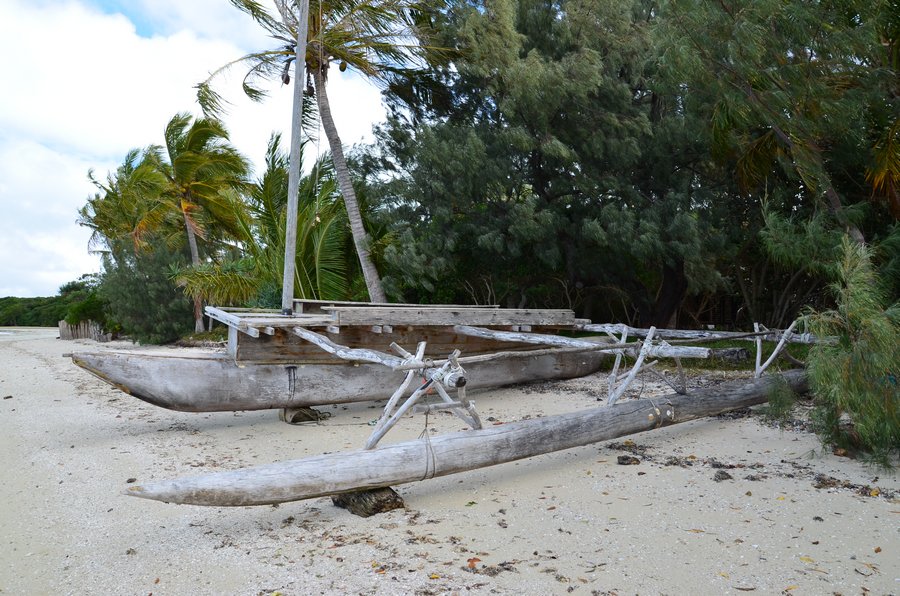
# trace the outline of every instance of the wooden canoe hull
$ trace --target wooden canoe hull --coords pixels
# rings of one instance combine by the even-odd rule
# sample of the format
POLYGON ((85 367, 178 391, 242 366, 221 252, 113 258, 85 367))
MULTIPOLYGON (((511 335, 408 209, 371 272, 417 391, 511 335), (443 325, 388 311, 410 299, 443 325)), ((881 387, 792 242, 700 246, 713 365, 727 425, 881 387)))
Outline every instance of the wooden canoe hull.
MULTIPOLYGON (((303 407, 384 399, 389 398, 403 380, 405 373, 393 371, 379 364, 255 362, 242 361, 237 363, 226 354, 213 352, 169 353, 153 351, 125 350, 73 353, 72 358, 74 363, 121 390, 142 400, 167 409, 190 412, 236 411, 303 407)), ((541 380, 576 378, 597 372, 604 357, 600 352, 547 354, 466 365, 468 388, 477 389, 541 380)))

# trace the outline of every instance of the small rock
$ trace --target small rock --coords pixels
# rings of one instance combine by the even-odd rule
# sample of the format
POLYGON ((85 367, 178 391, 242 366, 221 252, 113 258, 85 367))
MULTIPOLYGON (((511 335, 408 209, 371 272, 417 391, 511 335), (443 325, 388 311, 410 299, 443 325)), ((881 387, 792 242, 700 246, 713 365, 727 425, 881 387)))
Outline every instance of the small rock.
POLYGON ((731 475, 723 470, 718 470, 715 474, 713 478, 716 482, 720 482, 726 480, 730 480, 734 478, 731 475))
POLYGON ((361 517, 365 517, 397 509, 405 508, 405 504, 400 496, 389 487, 356 491, 333 496, 332 501, 335 506, 346 509, 351 513, 361 517))
POLYGON ((617 458, 617 463, 620 465, 638 465, 642 462, 639 458, 629 455, 619 455, 617 458))

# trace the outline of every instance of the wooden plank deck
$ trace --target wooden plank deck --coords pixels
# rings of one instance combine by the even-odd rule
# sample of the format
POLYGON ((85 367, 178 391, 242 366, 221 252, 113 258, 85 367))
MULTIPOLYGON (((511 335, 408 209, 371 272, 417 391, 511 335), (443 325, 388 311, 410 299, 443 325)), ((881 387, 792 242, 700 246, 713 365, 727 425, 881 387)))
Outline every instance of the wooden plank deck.
MULTIPOLYGON (((439 304, 429 305, 394 303, 375 303, 367 302, 335 301, 300 299, 294 299, 294 309, 295 313, 311 314, 320 314, 324 312, 323 307, 327 307, 332 306, 336 307, 371 308, 389 308, 406 307, 424 309, 439 309, 460 308, 460 305, 439 304)), ((500 308, 499 305, 466 305, 465 308, 495 309, 500 308)))
POLYGON ((497 326, 535 326, 570 327, 583 322, 576 318, 573 311, 565 309, 503 309, 494 307, 459 305, 409 305, 311 301, 294 301, 301 311, 286 316, 275 310, 206 307, 206 315, 253 337, 258 337, 260 332, 270 335, 277 329, 288 329, 296 326, 317 327, 364 326, 369 327, 387 326, 442 327, 458 325, 497 326))
POLYGON ((353 306, 337 306, 321 307, 324 311, 334 313, 337 325, 447 326, 458 325, 499 326, 573 326, 578 322, 573 311, 562 309, 507 309, 460 306, 433 307, 388 305, 375 308, 364 308, 353 306))
POLYGON ((294 304, 303 311, 286 316, 275 310, 206 307, 207 315, 229 326, 228 354, 237 361, 332 363, 340 360, 296 336, 292 329, 301 327, 336 336, 337 343, 360 349, 388 350, 392 341, 411 350, 420 340, 428 343, 427 357, 442 357, 457 347, 468 355, 488 353, 499 350, 523 350, 521 343, 469 337, 453 331, 454 325, 476 325, 487 327, 539 329, 571 328, 580 322, 571 310, 553 309, 502 309, 495 307, 452 305, 413 305, 357 303, 298 300, 294 304))

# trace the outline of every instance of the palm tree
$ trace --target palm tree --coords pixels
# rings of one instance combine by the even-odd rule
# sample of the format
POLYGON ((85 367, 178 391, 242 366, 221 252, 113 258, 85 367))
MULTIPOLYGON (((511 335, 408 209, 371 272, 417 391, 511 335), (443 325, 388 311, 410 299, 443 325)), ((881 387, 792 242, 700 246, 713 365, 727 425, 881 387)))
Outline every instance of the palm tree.
POLYGON ((98 190, 79 211, 78 223, 92 230, 89 247, 93 252, 108 252, 118 241, 130 239, 135 251, 141 249, 145 241, 141 225, 153 204, 166 188, 167 182, 158 167, 158 147, 151 146, 145 149, 133 149, 128 152, 122 164, 102 182, 95 178, 92 171, 88 174, 90 180, 98 190))
MULTIPOLYGON (((241 199, 234 191, 243 188, 250 168, 246 159, 228 143, 228 133, 221 123, 213 119, 201 118, 195 119, 188 113, 178 113, 170 120, 165 129, 165 149, 157 152, 158 167, 166 181, 166 185, 153 208, 148 211, 136 229, 158 229, 174 215, 181 219, 190 252, 192 267, 200 267, 201 261, 197 239, 207 239, 213 244, 210 234, 225 235, 236 238, 241 236, 236 204, 241 199)), ((202 297, 194 295, 195 330, 203 331, 202 297)))
MULTIPOLYGON (((386 302, 380 277, 370 255, 370 240, 365 229, 339 136, 332 116, 326 88, 330 66, 337 62, 341 71, 351 69, 374 81, 386 81, 390 75, 409 71, 407 66, 416 64, 431 50, 417 40, 424 39, 423 16, 426 12, 419 0, 311 0, 308 7, 307 38, 304 65, 308 76, 312 81, 318 113, 330 147, 337 180, 345 205, 357 254, 371 301, 386 302)), ((250 66, 243 85, 245 93, 254 100, 265 98, 265 92, 256 85, 257 80, 280 76, 285 83, 289 82, 289 66, 297 54, 298 19, 290 10, 285 0, 276 0, 281 19, 270 14, 255 0, 230 0, 236 7, 249 15, 274 37, 286 43, 279 48, 249 54, 221 68, 198 86, 198 98, 205 111, 213 113, 222 108, 221 99, 211 88, 212 79, 235 64, 244 63, 250 66)))
MULTIPOLYGON (((247 208, 234 214, 241 230, 241 258, 220 264, 208 264, 180 272, 176 280, 192 296, 199 295, 217 303, 249 303, 265 307, 275 306, 274 295, 280 281, 283 264, 287 202, 288 159, 280 149, 280 135, 272 135, 266 157, 266 172, 250 187, 245 199, 247 208)), ((346 258, 346 248, 350 240, 346 225, 346 216, 338 194, 332 170, 323 158, 315 164, 312 174, 299 181, 300 215, 298 219, 292 294, 304 298, 346 300, 349 294, 348 271, 351 265, 346 258)))

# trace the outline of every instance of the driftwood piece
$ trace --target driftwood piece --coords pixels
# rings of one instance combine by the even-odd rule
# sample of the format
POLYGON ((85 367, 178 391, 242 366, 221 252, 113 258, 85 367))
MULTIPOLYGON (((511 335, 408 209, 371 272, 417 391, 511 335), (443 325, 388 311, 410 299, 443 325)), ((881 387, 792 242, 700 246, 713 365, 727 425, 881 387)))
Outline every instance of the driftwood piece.
POLYGON ((795 320, 783 334, 780 340, 767 360, 760 366, 759 362, 762 350, 761 345, 757 341, 757 364, 755 373, 755 377, 759 378, 778 356, 792 336, 793 334, 793 330, 799 321, 795 320))
POLYGON ((651 399, 630 400, 611 407, 603 407, 486 428, 479 431, 466 431, 387 445, 374 449, 334 453, 256 467, 128 487, 124 494, 167 502, 214 506, 264 505, 395 485, 471 470, 611 439, 766 402, 773 388, 785 383, 798 393, 806 391, 806 377, 804 371, 791 371, 754 380, 728 383, 683 395, 672 394, 651 399))
MULTIPOLYGON (((407 372, 404 380, 394 393, 390 397, 383 410, 381 417, 379 418, 373 431, 372 438, 381 431, 389 422, 394 414, 397 402, 402 398, 412 381, 416 375, 416 370, 411 370, 407 372)), ((421 360, 426 348, 426 342, 419 342, 415 356, 396 344, 392 344, 391 348, 408 360, 421 360)))
POLYGON ((367 517, 392 510, 405 508, 405 504, 401 497, 390 487, 384 487, 368 490, 345 493, 333 496, 332 501, 334 505, 346 509, 352 514, 362 517, 367 517))
MULTIPOLYGON (((618 375, 618 371, 624 355, 621 351, 616 353, 613 367, 608 378, 608 398, 611 398, 615 391, 615 383, 618 375)), ((623 344, 627 342, 628 334, 628 330, 624 329, 619 339, 619 343, 623 344)))

